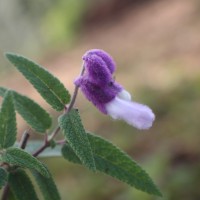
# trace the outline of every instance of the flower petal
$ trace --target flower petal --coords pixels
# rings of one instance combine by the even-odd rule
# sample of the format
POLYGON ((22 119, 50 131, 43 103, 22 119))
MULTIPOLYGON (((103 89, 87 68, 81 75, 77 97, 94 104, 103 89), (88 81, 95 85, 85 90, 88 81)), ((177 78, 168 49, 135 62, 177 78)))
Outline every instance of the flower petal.
POLYGON ((105 62, 107 66, 110 71, 110 72, 112 75, 115 70, 115 63, 111 56, 106 52, 100 49, 92 49, 88 51, 84 54, 83 58, 91 55, 96 55, 100 57, 101 57, 101 59, 105 62))
POLYGON ((93 83, 98 85, 99 86, 103 87, 104 86, 110 82, 112 81, 112 76, 106 64, 102 59, 102 58, 97 55, 93 54, 88 54, 83 57, 83 58, 85 65, 87 76, 88 80, 93 83))
POLYGON ((112 118, 117 119, 121 119, 125 121, 129 124, 139 129, 147 129, 151 127, 153 122, 155 118, 155 116, 151 109, 148 106, 140 104, 136 102, 128 101, 115 97, 114 99, 105 105, 108 116, 109 114, 112 118))
POLYGON ((121 92, 119 92, 117 96, 121 99, 123 99, 127 101, 131 101, 131 94, 127 91, 123 89, 121 92))

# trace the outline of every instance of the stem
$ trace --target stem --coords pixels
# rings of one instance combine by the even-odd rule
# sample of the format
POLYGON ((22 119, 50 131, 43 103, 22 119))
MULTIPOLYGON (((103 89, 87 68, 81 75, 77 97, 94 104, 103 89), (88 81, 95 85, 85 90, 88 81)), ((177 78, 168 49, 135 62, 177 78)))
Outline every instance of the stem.
POLYGON ((10 189, 9 184, 7 183, 3 190, 3 192, 1 200, 7 200, 8 198, 9 193, 10 189))
POLYGON ((55 139, 55 136, 59 133, 60 129, 60 127, 57 127, 54 132, 50 135, 49 140, 50 142, 54 137, 55 139))
MULTIPOLYGON (((44 144, 37 150, 32 154, 35 158, 36 157, 48 147, 50 146, 50 141, 54 139, 56 137, 60 130, 60 129, 59 125, 52 133, 49 138, 45 139, 44 144)), ((79 88, 80 87, 76 85, 75 87, 71 101, 67 109, 65 109, 65 114, 69 113, 70 111, 73 107, 76 100, 79 88)), ((85 70, 84 64, 83 62, 82 68, 80 74, 81 77, 83 75, 85 70)))
POLYGON ((32 154, 35 158, 36 157, 48 147, 49 147, 49 142, 45 142, 41 147, 32 154))
MULTIPOLYGON (((69 105, 68 109, 67 110, 67 114, 73 107, 78 93, 79 87, 79 86, 76 85, 74 91, 73 96, 69 105)), ((84 64, 83 62, 82 68, 80 74, 81 77, 83 75, 85 70, 84 64)))
POLYGON ((21 149, 25 149, 27 143, 30 136, 29 132, 27 130, 23 133, 21 141, 20 146, 21 149))
POLYGON ((64 139, 62 140, 60 140, 56 141, 56 144, 60 145, 64 145, 66 142, 66 140, 64 139))
POLYGON ((35 158, 36 157, 48 147, 50 146, 50 141, 54 139, 59 132, 60 131, 60 127, 57 127, 51 135, 50 136, 48 140, 48 137, 45 137, 44 144, 32 154, 35 158))

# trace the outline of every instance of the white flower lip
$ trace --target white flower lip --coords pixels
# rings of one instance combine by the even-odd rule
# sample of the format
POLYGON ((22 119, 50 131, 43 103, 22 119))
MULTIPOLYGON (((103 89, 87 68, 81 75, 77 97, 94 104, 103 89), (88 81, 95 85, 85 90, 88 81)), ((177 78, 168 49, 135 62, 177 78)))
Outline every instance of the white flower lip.
POLYGON ((123 89, 120 93, 119 92, 117 96, 121 99, 128 100, 126 101, 131 101, 131 94, 127 91, 123 89))
POLYGON ((147 106, 136 102, 130 101, 130 94, 126 91, 125 91, 120 95, 115 97, 112 101, 109 102, 105 105, 108 116, 109 115, 114 119, 124 120, 126 122, 132 126, 133 126, 139 129, 148 129, 152 126, 154 119, 155 121, 155 116, 151 109, 147 106), (126 98, 121 98, 119 97, 124 97, 126 98), (126 95, 121 95, 123 94, 125 94, 126 95))

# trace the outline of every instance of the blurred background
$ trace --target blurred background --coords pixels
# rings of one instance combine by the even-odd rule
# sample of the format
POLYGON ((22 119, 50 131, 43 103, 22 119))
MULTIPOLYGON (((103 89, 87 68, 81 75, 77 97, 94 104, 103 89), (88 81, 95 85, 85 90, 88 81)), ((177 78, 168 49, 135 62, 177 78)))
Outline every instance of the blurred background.
MULTIPOLYGON (((139 131, 120 121, 114 121, 110 118, 101 114, 79 93, 76 105, 80 110, 85 128, 110 140, 124 150, 140 164, 150 175, 163 193, 164 197, 160 198, 146 194, 135 189, 110 177, 98 173, 94 174, 80 166, 72 164, 62 159, 57 158, 45 160, 56 180, 63 199, 78 200, 155 200, 159 199, 170 200, 200 200, 200 194, 200 0, 170 0, 166 1, 152 0, 58 0, 41 0, 37 1, 25 0, 0 0, 0 85, 14 89, 42 104, 54 117, 55 121, 59 113, 55 113, 41 98, 33 88, 14 68, 4 57, 4 52, 10 51, 23 55, 41 64, 58 77, 72 93, 73 89, 73 81, 80 71, 82 61, 81 57, 88 49, 97 48, 103 49, 112 55, 117 64, 116 79, 121 84, 133 95, 133 99, 148 105, 153 109, 156 115, 156 120, 152 128, 147 131, 139 131)), ((19 123, 18 128, 20 134, 28 125, 18 116, 19 123)))

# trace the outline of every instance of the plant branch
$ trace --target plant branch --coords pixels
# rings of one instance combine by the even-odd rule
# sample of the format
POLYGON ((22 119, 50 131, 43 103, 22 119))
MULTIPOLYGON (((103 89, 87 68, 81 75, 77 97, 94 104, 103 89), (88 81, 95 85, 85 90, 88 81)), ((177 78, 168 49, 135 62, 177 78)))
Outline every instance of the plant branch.
MULTIPOLYGON (((48 139, 48 135, 46 133, 43 145, 35 151, 32 155, 35 157, 36 157, 48 147, 50 146, 50 142, 56 137, 60 130, 60 129, 59 125, 52 133, 48 139)), ((76 85, 74 89, 73 95, 70 103, 69 106, 65 109, 64 114, 65 114, 69 113, 71 109, 72 109, 74 105, 78 94, 79 86, 76 85)), ((20 145, 19 145, 21 149, 25 149, 26 146, 29 138, 30 137, 29 130, 26 130, 23 134, 22 138, 21 139, 20 145)), ((2 193, 2 197, 1 200, 7 200, 10 190, 9 184, 7 183, 4 188, 2 193)), ((84 74, 85 68, 83 63, 82 68, 80 74, 81 77, 84 74)), ((61 140, 56 143, 58 144, 64 144, 65 140, 61 140)))
POLYGON ((10 189, 9 184, 7 183, 4 188, 3 191, 1 200, 7 200, 8 198, 9 193, 10 189))
POLYGON ((65 141, 67 140, 64 139, 56 141, 56 144, 61 145, 65 144, 67 142, 65 141))
POLYGON ((48 147, 50 146, 50 142, 48 142, 50 141, 46 142, 38 149, 32 154, 35 158, 36 157, 48 147))
MULTIPOLYGON (((72 99, 68 107, 67 112, 67 113, 73 108, 77 95, 78 94, 79 86, 76 85, 74 91, 72 99)), ((82 68, 80 73, 80 77, 81 76, 84 74, 85 68, 83 63, 82 68)))
POLYGON ((30 137, 29 130, 28 131, 26 130, 23 134, 21 140, 20 145, 19 145, 21 149, 25 149, 26 146, 29 138, 30 137))
MULTIPOLYGON (((36 157, 48 147, 50 146, 50 142, 56 137, 60 130, 60 129, 59 125, 52 133, 49 138, 45 139, 44 144, 32 154, 35 158, 36 157)), ((77 96, 79 88, 80 87, 76 85, 75 87, 71 101, 68 107, 65 111, 65 114, 69 113, 70 111, 73 107, 75 103, 77 96)), ((84 64, 83 62, 82 68, 80 74, 81 77, 83 75, 85 70, 84 64)))

